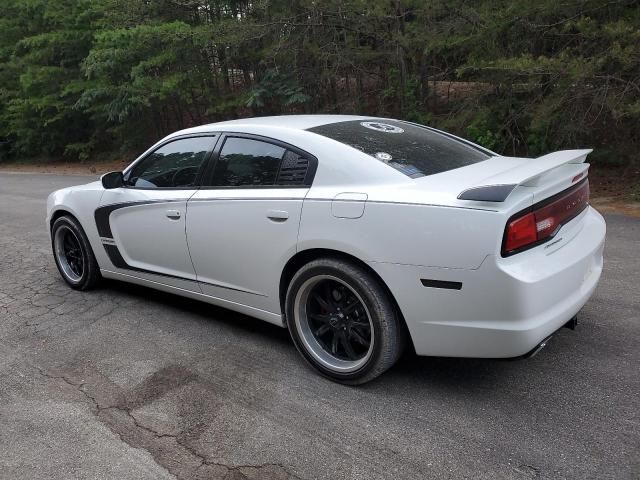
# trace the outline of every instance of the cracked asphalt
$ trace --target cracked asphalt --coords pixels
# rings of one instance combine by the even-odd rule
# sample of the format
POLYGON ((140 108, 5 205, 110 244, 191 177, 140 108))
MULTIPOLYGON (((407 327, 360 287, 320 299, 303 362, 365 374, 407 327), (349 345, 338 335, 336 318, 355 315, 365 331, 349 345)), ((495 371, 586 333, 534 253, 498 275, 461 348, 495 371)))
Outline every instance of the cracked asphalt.
POLYGON ((451 478, 496 479, 559 478, 640 479, 640 219, 609 215, 605 271, 596 293, 582 311, 577 331, 562 330, 534 359, 511 361, 404 357, 398 365, 374 383, 358 388, 337 385, 315 375, 304 365, 283 329, 222 309, 127 284, 108 282, 94 292, 76 292, 65 286, 54 265, 44 224, 46 196, 57 188, 91 181, 91 177, 2 173, 0 181, 0 479, 392 479, 451 478))

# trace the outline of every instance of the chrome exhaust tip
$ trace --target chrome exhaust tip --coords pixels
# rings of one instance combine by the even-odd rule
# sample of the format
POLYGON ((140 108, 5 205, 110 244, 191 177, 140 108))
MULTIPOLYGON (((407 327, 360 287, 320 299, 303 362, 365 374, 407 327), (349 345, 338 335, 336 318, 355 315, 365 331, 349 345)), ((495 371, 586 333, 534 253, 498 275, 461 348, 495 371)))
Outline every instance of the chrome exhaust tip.
MULTIPOLYGON (((534 357, 538 353, 545 347, 549 341, 559 330, 557 330, 543 340, 529 352, 519 357, 514 358, 519 358, 526 359, 534 357)), ((574 331, 578 323, 577 315, 576 315, 563 325, 563 328, 568 328, 574 331)))
POLYGON ((548 341, 552 338, 553 334, 551 334, 542 341, 528 353, 524 355, 524 358, 532 358, 543 349, 547 345, 548 341))

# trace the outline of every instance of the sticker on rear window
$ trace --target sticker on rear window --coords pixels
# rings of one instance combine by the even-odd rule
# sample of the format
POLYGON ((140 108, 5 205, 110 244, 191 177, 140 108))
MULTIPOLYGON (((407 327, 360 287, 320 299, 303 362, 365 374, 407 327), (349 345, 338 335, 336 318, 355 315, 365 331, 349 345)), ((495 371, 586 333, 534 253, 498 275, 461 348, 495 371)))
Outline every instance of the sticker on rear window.
POLYGON ((364 127, 373 130, 386 133, 403 133, 404 129, 387 123, 377 122, 359 122, 364 127))
POLYGON ((388 161, 392 160, 392 156, 389 153, 383 152, 377 152, 375 155, 376 158, 380 160, 386 162, 390 162, 388 161))

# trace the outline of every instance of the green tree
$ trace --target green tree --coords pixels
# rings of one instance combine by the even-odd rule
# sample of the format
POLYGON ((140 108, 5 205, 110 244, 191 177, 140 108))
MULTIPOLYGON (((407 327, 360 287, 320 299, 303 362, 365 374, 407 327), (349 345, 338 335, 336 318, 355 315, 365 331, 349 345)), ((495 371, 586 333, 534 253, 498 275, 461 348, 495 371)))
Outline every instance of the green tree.
POLYGON ((322 0, 56 0, 6 0, 0 15, 0 140, 10 139, 14 156, 66 155, 83 159, 99 151, 138 149, 175 129, 240 116, 306 112, 332 112, 395 116, 443 127, 506 154, 534 156, 552 149, 591 146, 603 157, 629 162, 636 154, 640 141, 636 131, 640 114, 640 0, 573 0, 569 2, 514 0, 322 0))
POLYGON ((97 12, 90 0, 68 0, 53 2, 42 0, 17 1, 9 0, 2 16, 0 53, 2 64, 3 89, 0 126, 4 136, 13 140, 15 152, 21 155, 58 154, 66 153, 81 157, 85 156, 87 150, 83 146, 91 136, 93 129, 85 114, 73 108, 80 94, 82 79, 79 66, 91 47, 93 32, 90 24, 97 12))

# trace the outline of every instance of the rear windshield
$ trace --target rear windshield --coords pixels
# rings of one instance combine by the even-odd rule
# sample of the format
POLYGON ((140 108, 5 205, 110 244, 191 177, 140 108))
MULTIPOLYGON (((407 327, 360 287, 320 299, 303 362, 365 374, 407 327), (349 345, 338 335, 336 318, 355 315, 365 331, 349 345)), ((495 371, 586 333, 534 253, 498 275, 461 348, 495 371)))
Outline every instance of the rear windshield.
POLYGON ((416 178, 446 171, 480 162, 491 157, 484 152, 446 135, 430 129, 408 123, 386 120, 348 121, 326 124, 308 130, 353 147, 390 166, 412 178, 416 178))

